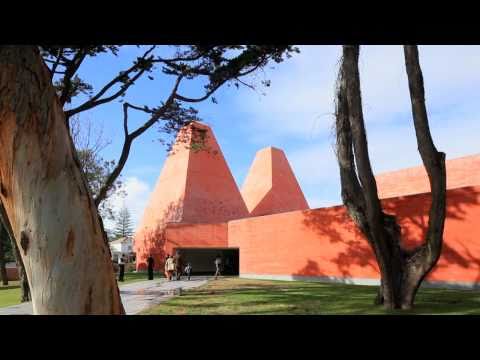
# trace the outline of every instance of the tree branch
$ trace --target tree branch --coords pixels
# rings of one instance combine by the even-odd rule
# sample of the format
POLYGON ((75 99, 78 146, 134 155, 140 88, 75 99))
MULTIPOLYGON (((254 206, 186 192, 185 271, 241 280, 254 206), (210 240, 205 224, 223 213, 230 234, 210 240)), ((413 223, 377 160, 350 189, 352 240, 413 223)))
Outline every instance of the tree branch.
POLYGON ((351 129, 356 165, 360 182, 363 190, 365 194, 366 202, 367 217, 377 222, 381 212, 381 208, 378 196, 375 178, 372 171, 368 152, 368 148, 361 101, 361 95, 358 66, 359 46, 344 45, 344 56, 347 97, 349 121, 351 129))
POLYGON ((430 132, 425 101, 423 76, 420 65, 418 53, 418 47, 414 45, 405 45, 404 49, 406 68, 408 78, 413 118, 417 141, 418 149, 429 178, 432 200, 429 216, 428 228, 426 238, 427 254, 429 262, 428 266, 433 266, 437 261, 440 255, 443 239, 443 234, 446 209, 446 179, 445 154, 437 151, 430 132))
POLYGON ((51 76, 52 80, 55 74, 60 72, 56 72, 56 68, 57 68, 60 62, 61 57, 63 53, 63 47, 59 49, 58 52, 57 60, 53 63, 51 71, 51 76))
MULTIPOLYGON (((148 121, 131 133, 128 132, 128 108, 131 107, 136 109, 140 109, 136 106, 133 106, 127 103, 123 104, 124 120, 123 118, 124 128, 124 136, 125 134, 124 142, 120 158, 114 169, 107 179, 104 185, 103 185, 94 201, 97 208, 105 198, 109 190, 122 171, 128 158, 131 146, 135 139, 147 130, 161 118, 172 104, 175 99, 175 95, 183 76, 178 76, 175 84, 170 95, 164 105, 156 111, 151 113, 153 114, 148 121)), ((145 108, 140 110, 145 111, 145 108)))
MULTIPOLYGON (((141 62, 139 61, 124 72, 122 72, 108 83, 94 96, 90 99, 84 103, 73 109, 65 111, 66 116, 68 117, 93 108, 97 106, 114 100, 126 92, 130 86, 134 84, 137 79, 146 71, 146 68, 141 68, 141 62), (131 79, 125 84, 114 94, 109 97, 102 99, 100 99, 110 88, 121 81, 121 79, 133 72, 140 70, 132 79, 131 79)), ((151 57, 147 60, 147 58, 151 52, 157 47, 154 45, 142 55, 141 59, 148 61, 152 61, 153 57, 151 57)))
POLYGON ((68 65, 64 65, 66 66, 65 74, 62 80, 64 87, 61 95, 59 99, 62 106, 63 107, 67 100, 69 93, 71 89, 71 80, 77 71, 87 54, 87 53, 84 49, 80 49, 75 55, 73 59, 68 61, 68 65))
MULTIPOLYGON (((252 68, 244 72, 239 72, 238 74, 230 76, 225 76, 220 82, 215 85, 203 96, 199 98, 191 98, 183 96, 179 94, 175 95, 176 99, 181 101, 194 103, 201 102, 207 99, 214 93, 224 84, 231 79, 235 79, 248 87, 253 88, 252 86, 245 83, 238 78, 249 74, 255 72, 260 66, 260 62, 252 68)), ((205 73, 202 75, 212 75, 212 73, 205 73)), ((198 71, 195 72, 198 73, 198 71)))
POLYGON ((356 173, 353 151, 352 135, 349 120, 349 114, 347 100, 347 88, 346 79, 344 73, 344 67, 342 66, 339 72, 339 76, 337 82, 336 109, 336 153, 339 165, 342 194, 342 199, 352 219, 368 239, 368 228, 365 213, 365 198, 356 173))

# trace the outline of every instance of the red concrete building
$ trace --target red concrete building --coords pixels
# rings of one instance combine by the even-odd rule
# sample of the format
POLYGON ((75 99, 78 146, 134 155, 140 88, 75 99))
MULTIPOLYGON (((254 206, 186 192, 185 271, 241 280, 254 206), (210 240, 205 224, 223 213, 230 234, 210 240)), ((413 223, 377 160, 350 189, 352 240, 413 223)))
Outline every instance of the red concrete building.
POLYGON ((283 151, 272 147, 258 151, 252 164, 242 189, 242 196, 249 212, 249 217, 280 213, 289 211, 309 209, 309 207, 301 189, 283 151))
MULTIPOLYGON (((364 237, 351 221, 343 206, 310 209, 283 151, 271 147, 258 151, 240 193, 210 128, 204 124, 193 123, 179 133, 174 150, 167 159, 135 237, 138 270, 143 270, 149 253, 156 258, 157 269, 162 267, 165 254, 180 251, 185 261, 191 262, 195 273, 210 273, 214 271, 213 260, 218 253, 222 256, 231 274, 252 278, 296 280, 317 280, 364 284, 379 284, 379 272, 374 256, 364 237), (197 132, 205 145, 199 150, 197 132)), ((442 258, 426 280, 431 284, 472 288, 480 285, 480 154, 447 161, 447 212, 442 258)), ((377 184, 385 211, 396 215, 402 229, 403 242, 406 247, 413 246, 423 240, 427 225, 430 200, 428 179, 422 166, 378 175, 377 184)))

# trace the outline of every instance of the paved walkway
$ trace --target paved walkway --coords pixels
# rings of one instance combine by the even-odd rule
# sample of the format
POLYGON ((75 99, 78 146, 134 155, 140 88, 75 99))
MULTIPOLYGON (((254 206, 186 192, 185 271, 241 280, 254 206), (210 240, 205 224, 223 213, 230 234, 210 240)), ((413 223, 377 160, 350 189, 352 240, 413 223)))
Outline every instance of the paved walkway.
MULTIPOLYGON (((143 281, 135 282, 123 285, 120 285, 120 295, 127 315, 137 314, 174 296, 179 294, 182 290, 194 288, 203 285, 207 282, 208 277, 200 277, 202 276, 192 277, 190 281, 183 280, 179 281, 168 281, 161 279, 150 281, 143 281)), ((0 308, 0 315, 33 315, 33 310, 31 302, 0 308)))

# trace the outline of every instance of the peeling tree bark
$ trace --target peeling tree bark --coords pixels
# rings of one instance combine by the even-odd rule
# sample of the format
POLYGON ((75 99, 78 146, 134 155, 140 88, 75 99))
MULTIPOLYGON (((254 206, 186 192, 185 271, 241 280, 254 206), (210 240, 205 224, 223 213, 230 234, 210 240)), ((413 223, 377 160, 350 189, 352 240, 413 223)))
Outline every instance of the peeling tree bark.
POLYGON ((0 201, 19 251, 31 289, 31 297, 35 314, 124 314, 110 258, 110 254, 102 224, 80 169, 66 124, 63 111, 52 85, 48 69, 44 64, 36 47, 26 46, 0 46, 0 201))
POLYGON ((445 155, 436 151, 429 129, 424 97, 423 80, 418 59, 418 51, 416 46, 405 46, 405 56, 418 148, 429 177, 432 191, 432 202, 429 219, 429 226, 425 243, 410 252, 403 250, 401 240, 401 230, 394 216, 384 213, 378 195, 375 178, 370 164, 365 126, 363 116, 358 66, 359 46, 344 46, 341 66, 338 79, 338 86, 336 98, 336 117, 337 157, 339 162, 342 193, 342 199, 351 217, 367 239, 375 254, 381 272, 381 284, 376 302, 390 309, 397 308, 407 309, 412 307, 417 290, 424 278, 436 264, 441 252, 445 214, 446 190, 445 155))

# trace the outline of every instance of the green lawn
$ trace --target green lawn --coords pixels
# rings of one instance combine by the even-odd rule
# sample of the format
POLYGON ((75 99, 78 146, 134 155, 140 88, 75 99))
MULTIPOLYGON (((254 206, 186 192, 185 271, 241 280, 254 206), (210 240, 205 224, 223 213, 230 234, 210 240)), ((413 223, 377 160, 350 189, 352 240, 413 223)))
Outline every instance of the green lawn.
POLYGON ((240 314, 244 315, 255 314, 403 314, 480 314, 480 291, 433 289, 421 289, 417 296, 415 309, 408 311, 387 311, 380 307, 373 305, 377 287, 311 282, 300 282, 253 280, 234 278, 224 278, 216 281, 212 281, 201 287, 187 291, 181 296, 172 299, 142 313, 150 315, 157 314, 163 315, 190 314, 206 315, 211 314, 227 315, 240 314))
MULTIPOLYGON (((20 302, 20 287, 18 281, 9 281, 9 285, 7 286, 0 285, 0 307, 4 307, 19 304, 20 302)), ((133 282, 143 281, 148 279, 146 273, 137 273, 129 272, 125 274, 125 280, 123 283, 119 283, 119 285, 125 284, 133 282)), ((155 273, 155 278, 164 277, 163 274, 155 273)))
POLYGON ((7 286, 0 285, 0 307, 4 307, 14 305, 20 303, 19 298, 20 300, 20 289, 19 282, 17 281, 9 281, 9 285, 7 286))
MULTIPOLYGON (((137 273, 133 272, 127 272, 126 274, 125 272, 124 282, 118 282, 120 286, 123 284, 134 282, 143 281, 148 280, 148 274, 145 272, 141 272, 137 273)), ((163 273, 154 273, 154 279, 160 278, 164 278, 165 277, 163 273)))

